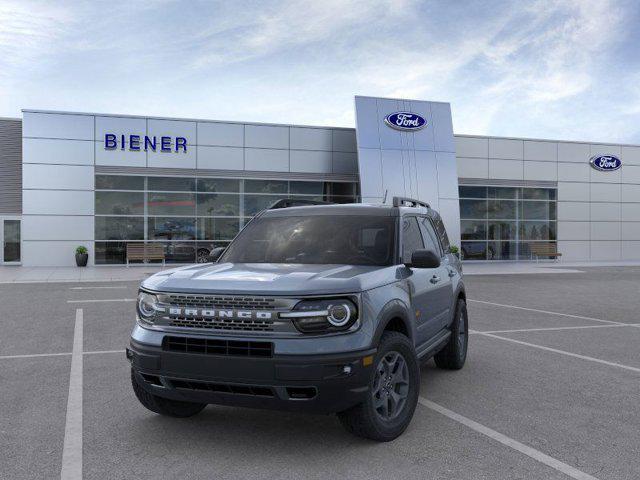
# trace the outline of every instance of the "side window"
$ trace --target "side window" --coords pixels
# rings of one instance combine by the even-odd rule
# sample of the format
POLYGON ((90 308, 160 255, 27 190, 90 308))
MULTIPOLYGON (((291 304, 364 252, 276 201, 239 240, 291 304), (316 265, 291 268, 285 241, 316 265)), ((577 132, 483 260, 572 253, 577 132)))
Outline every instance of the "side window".
POLYGON ((420 220, 420 224, 422 231, 426 249, 429 249, 436 253, 437 255, 442 256, 442 250, 439 242, 431 222, 429 218, 423 217, 420 220))
POLYGON ((442 220, 440 215, 436 215, 433 219, 433 223, 435 227, 435 229, 445 253, 450 253, 450 245, 448 237, 442 220))
POLYGON ((402 255, 403 263, 410 263, 412 254, 415 250, 424 248, 423 240, 417 221, 416 217, 405 217, 402 221, 403 228, 402 237, 402 255))

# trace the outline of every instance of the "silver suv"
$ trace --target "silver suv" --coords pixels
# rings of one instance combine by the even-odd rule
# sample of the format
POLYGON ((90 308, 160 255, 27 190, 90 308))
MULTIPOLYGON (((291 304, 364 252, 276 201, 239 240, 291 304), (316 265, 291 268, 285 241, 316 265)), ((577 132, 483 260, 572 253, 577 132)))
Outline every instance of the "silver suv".
POLYGON ((405 431, 414 413, 420 389, 420 361, 433 357, 440 368, 460 370, 466 361, 468 324, 461 264, 451 252, 441 217, 424 202, 394 197, 393 206, 360 204, 296 206, 302 202, 283 199, 253 218, 226 249, 213 250, 210 263, 193 265, 160 272, 142 282, 137 303, 137 321, 127 350, 133 387, 139 401, 154 413, 184 418, 199 413, 208 403, 320 413, 336 413, 344 426, 356 435, 380 441, 390 441, 405 431))

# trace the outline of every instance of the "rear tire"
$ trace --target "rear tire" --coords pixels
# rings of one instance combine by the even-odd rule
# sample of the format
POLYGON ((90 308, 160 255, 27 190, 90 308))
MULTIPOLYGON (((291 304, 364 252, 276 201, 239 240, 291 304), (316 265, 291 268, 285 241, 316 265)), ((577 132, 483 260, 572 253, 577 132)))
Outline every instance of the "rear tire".
POLYGON ((136 378, 135 373, 132 368, 131 377, 132 387, 137 398, 144 407, 153 412, 161 415, 179 418, 184 418, 193 416, 202 411, 206 406, 206 404, 178 401, 163 398, 152 394, 143 389, 136 378))
POLYGON ((418 360, 413 345, 407 337, 397 332, 384 332, 374 362, 367 399, 362 403, 346 411, 338 413, 338 418, 345 429, 357 436, 381 442, 392 441, 403 433, 412 419, 417 403, 420 385, 420 372, 418 360))
POLYGON ((464 366, 466 360, 468 344, 468 315, 465 301, 460 298, 457 303, 455 316, 453 322, 450 339, 444 348, 434 356, 434 360, 437 366, 442 369, 459 370, 464 366))

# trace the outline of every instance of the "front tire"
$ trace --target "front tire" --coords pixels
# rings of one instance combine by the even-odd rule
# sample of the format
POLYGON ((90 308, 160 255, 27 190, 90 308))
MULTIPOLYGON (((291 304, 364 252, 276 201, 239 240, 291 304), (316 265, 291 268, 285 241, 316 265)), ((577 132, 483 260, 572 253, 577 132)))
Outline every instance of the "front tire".
POLYGON ((412 419, 417 403, 420 385, 420 372, 418 360, 413 345, 407 337, 397 332, 384 332, 374 362, 367 399, 362 403, 344 412, 339 412, 338 417, 343 426, 354 435, 373 440, 383 442, 394 440, 404 432, 412 419))
POLYGON ((206 404, 179 401, 167 399, 154 395, 148 392, 139 384, 134 372, 132 368, 131 377, 132 387, 137 398, 144 407, 153 412, 161 415, 180 418, 185 418, 193 416, 202 411, 206 406, 206 404))
POLYGON ((434 356, 434 360, 437 366, 442 369, 459 370, 464 366, 466 360, 468 345, 468 315, 465 301, 460 298, 457 303, 455 316, 451 330, 451 336, 448 342, 444 348, 434 356))

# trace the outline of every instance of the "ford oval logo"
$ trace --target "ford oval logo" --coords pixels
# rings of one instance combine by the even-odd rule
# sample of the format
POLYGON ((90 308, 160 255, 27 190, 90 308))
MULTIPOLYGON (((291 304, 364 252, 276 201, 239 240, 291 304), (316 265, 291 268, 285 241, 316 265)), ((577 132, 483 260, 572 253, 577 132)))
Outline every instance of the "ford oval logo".
POLYGON ((418 114, 407 112, 395 112, 386 116, 384 120, 387 125, 395 129, 405 131, 415 131, 424 128, 427 124, 427 120, 418 114))
POLYGON ((620 159, 615 156, 609 155, 599 155, 591 158, 590 163, 592 167, 600 171, 613 171, 617 170, 621 167, 622 163, 620 159))

